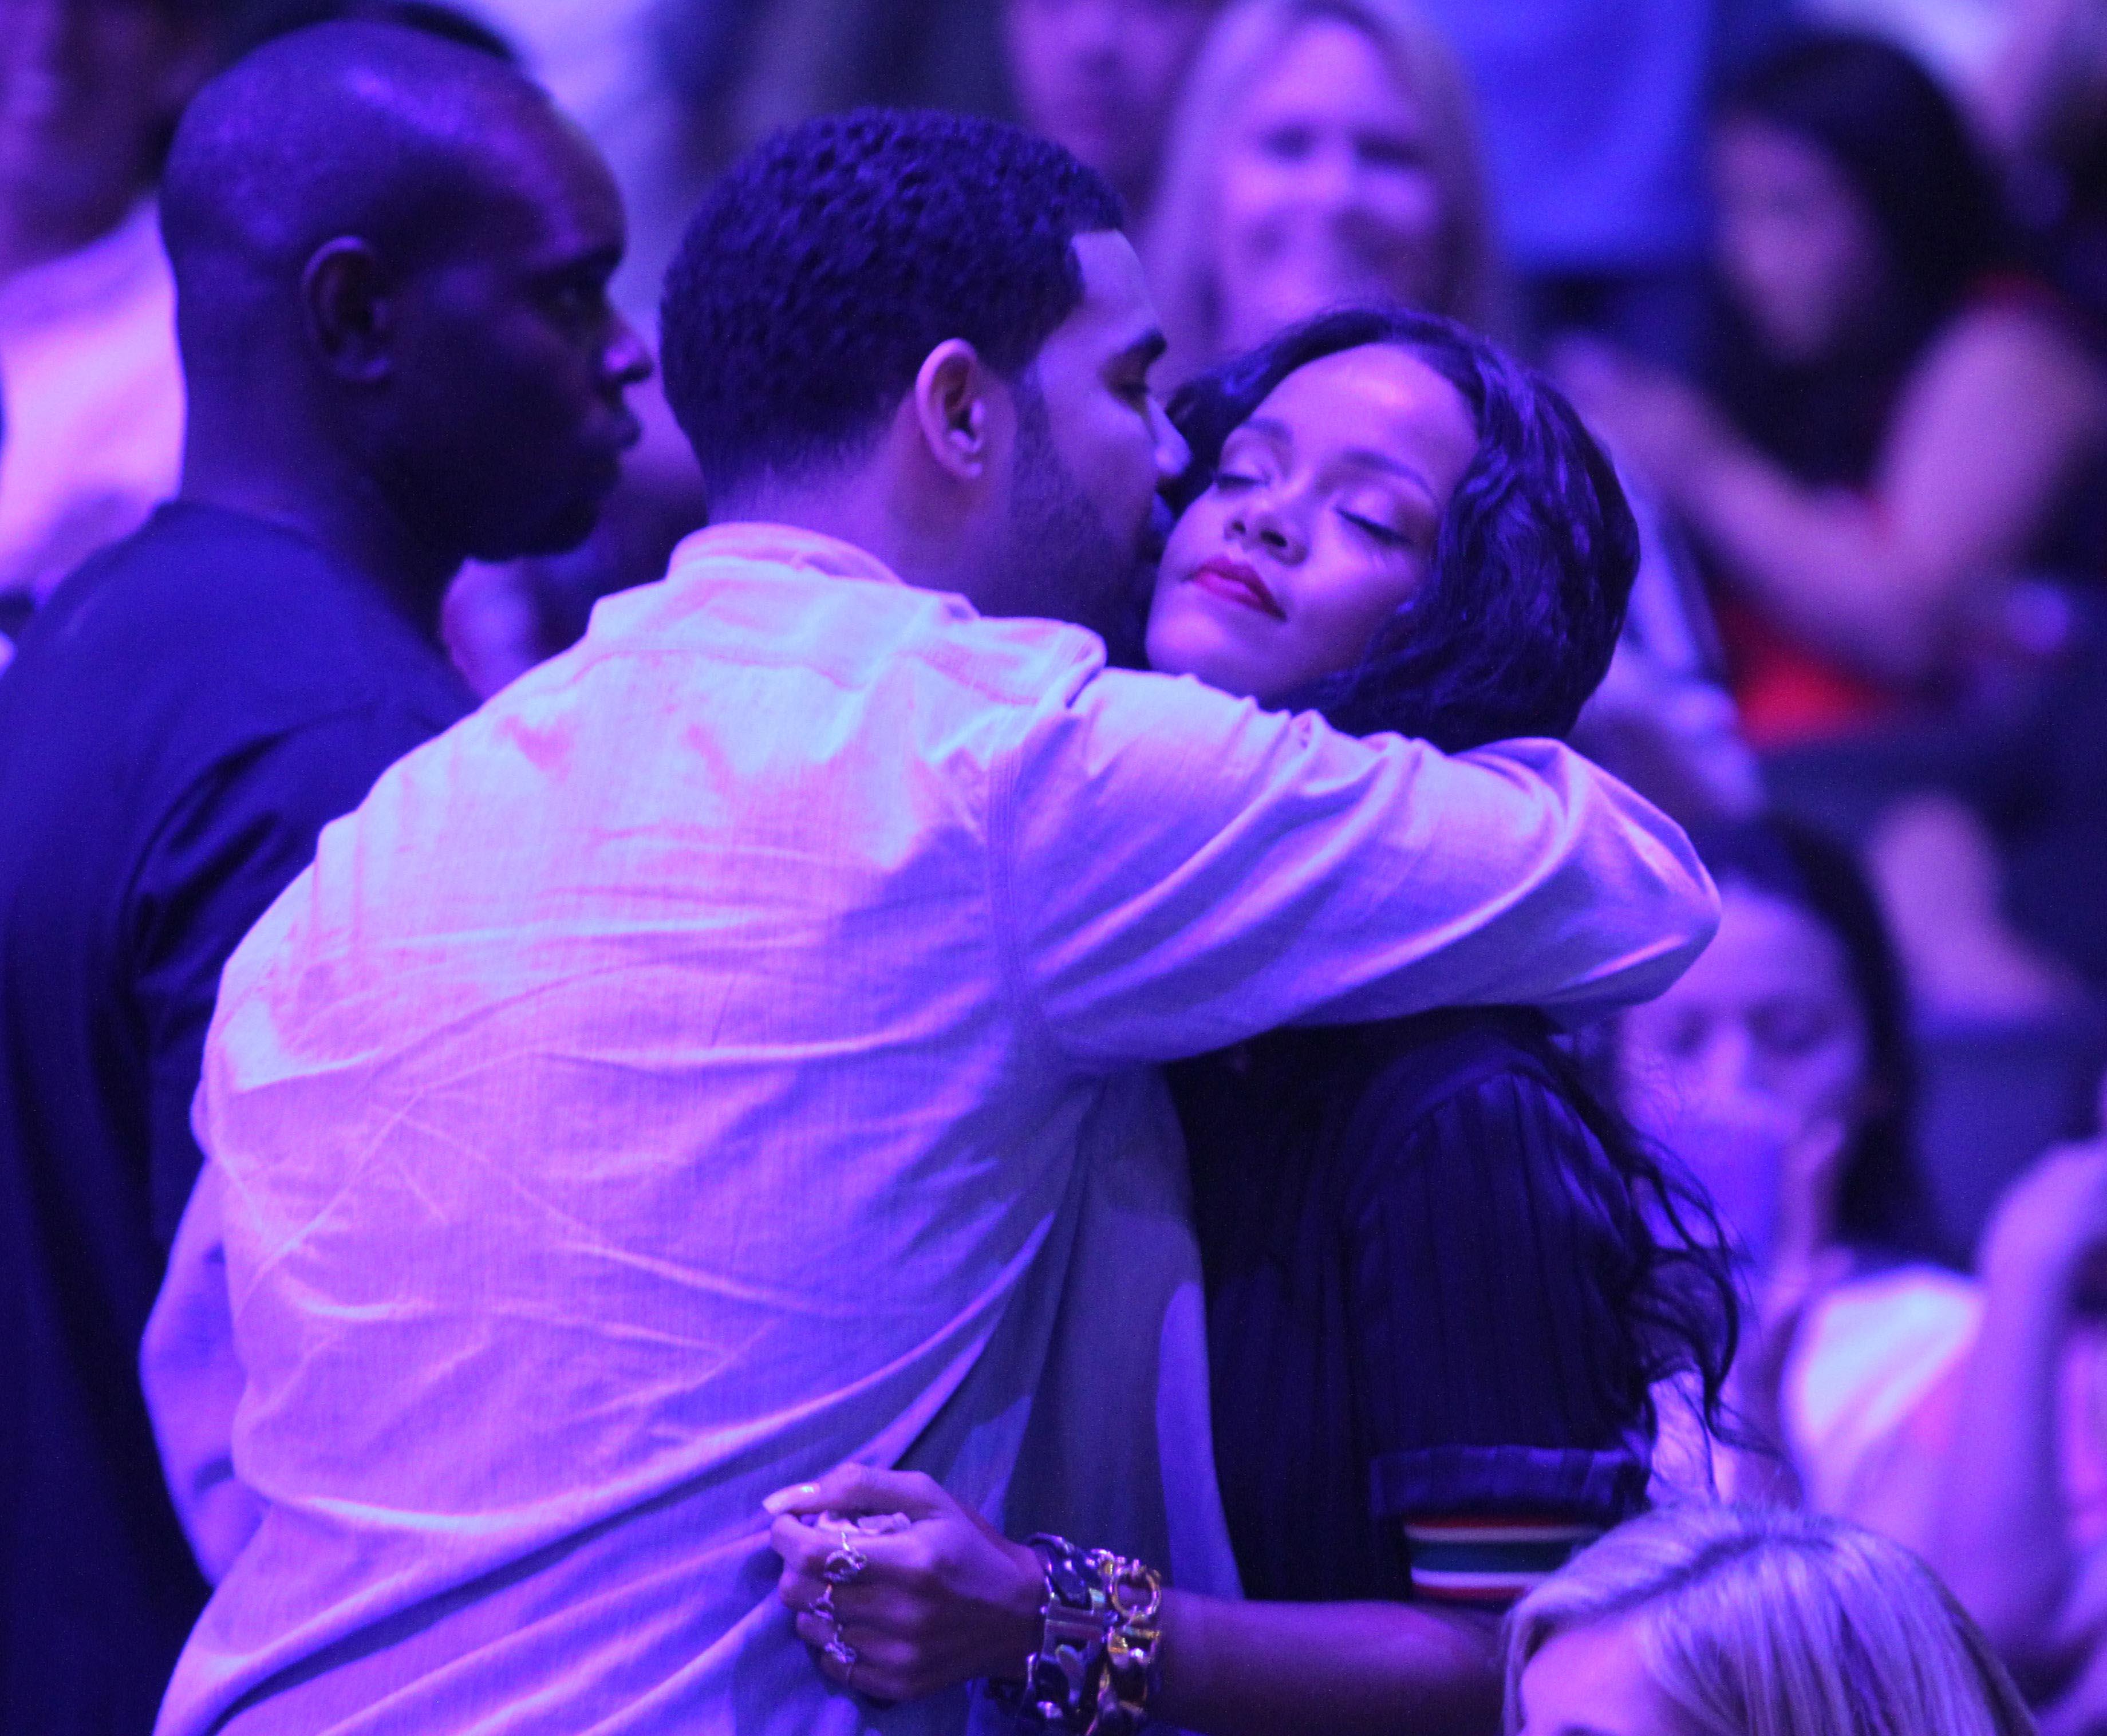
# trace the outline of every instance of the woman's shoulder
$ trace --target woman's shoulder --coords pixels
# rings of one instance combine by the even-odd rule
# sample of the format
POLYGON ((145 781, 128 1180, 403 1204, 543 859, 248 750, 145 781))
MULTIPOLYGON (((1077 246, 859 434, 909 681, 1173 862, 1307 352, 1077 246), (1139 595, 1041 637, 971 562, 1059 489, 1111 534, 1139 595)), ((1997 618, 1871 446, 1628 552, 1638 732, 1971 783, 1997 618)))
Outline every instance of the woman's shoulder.
POLYGON ((1570 1064, 1557 1053, 1548 1019, 1530 1009, 1455 1009, 1353 1030, 1362 1061, 1352 1072, 1350 1100, 1337 1104, 1340 1157, 1350 1174, 1367 1174, 1444 1160, 1467 1149, 1475 1167, 1491 1149, 1523 1157, 1595 1140, 1577 1101, 1580 1089, 1570 1064))
POLYGON ((1491 1087, 1516 1089, 1532 1095, 1564 1099, 1568 1089, 1548 1018, 1532 1009, 1462 1007, 1350 1028, 1350 1040, 1360 1046, 1363 1106, 1391 1121, 1431 1115, 1462 1098, 1491 1087))

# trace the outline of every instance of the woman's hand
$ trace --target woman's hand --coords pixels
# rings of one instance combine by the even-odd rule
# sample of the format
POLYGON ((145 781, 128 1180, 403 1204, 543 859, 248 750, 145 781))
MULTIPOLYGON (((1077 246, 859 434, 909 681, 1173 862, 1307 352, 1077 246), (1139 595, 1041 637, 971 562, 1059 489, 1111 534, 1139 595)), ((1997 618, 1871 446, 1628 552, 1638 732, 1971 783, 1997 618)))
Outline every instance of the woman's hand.
POLYGON ((776 1517, 770 1541, 785 1563, 778 1590, 822 1672, 861 1693, 886 1701, 916 1699, 978 1676, 1021 1678, 1025 1660, 1038 1646, 1045 1579, 1034 1551, 1009 1541, 926 1475, 847 1465, 818 1481, 779 1491, 763 1504, 776 1517), (904 1521, 883 1531, 855 1528, 863 1515, 897 1515, 904 1521))

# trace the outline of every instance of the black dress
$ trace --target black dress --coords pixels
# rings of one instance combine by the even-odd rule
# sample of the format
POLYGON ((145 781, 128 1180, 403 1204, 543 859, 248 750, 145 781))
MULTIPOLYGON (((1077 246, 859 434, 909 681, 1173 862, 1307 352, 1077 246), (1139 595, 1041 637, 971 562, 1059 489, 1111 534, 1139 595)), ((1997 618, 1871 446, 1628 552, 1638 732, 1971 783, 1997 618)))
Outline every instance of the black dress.
POLYGON ((1501 1010, 1443 1012, 1371 1026, 1287 1031, 1173 1070, 1173 1085, 1190 1149, 1206 1288, 1215 1451, 1227 1518, 1247 1596, 1292 1600, 1428 1598, 1496 1604, 1512 1600, 1586 1540, 1642 1507, 1648 1468, 1641 1390, 1615 1356, 1620 1334, 1602 1274, 1626 1260, 1638 1216, 1627 1188, 1566 1092, 1540 1015, 1501 1010))

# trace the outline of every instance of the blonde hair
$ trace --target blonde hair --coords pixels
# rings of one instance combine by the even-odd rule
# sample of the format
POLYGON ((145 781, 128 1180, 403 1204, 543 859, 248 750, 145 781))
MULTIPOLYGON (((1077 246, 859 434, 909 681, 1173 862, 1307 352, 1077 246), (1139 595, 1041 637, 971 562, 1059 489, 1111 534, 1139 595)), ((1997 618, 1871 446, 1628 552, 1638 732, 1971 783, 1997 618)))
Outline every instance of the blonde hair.
POLYGON ((1175 383, 1221 360, 1215 209, 1224 141, 1242 103, 1296 30, 1315 19, 1340 20, 1365 34, 1424 114, 1431 170, 1442 195, 1445 234, 1439 304, 1426 308, 1498 335, 1504 310, 1504 294, 1469 91, 1453 52, 1414 0, 1233 0, 1211 26, 1183 89, 1169 134, 1164 170, 1142 250, 1170 346, 1164 376, 1175 383))
POLYGON ((1629 1522, 1580 1554, 1521 1602, 1507 1618, 1507 1730, 1521 1728, 1520 1678, 1530 1659, 1555 1636, 1601 1622, 1632 1618, 1648 1677, 1700 1736, 2033 1736, 2033 1720, 1981 1631, 1925 1565, 1897 1543, 1839 1520, 1792 1511, 1695 1504, 1664 1509, 1629 1522))

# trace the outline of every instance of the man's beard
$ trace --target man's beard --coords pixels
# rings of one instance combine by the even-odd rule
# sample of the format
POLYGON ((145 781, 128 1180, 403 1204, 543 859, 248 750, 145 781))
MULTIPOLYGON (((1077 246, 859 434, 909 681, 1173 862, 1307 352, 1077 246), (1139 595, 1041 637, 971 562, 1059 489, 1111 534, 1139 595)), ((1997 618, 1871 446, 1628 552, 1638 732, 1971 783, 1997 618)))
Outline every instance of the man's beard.
POLYGON ((1055 447, 1044 397, 1027 381, 1018 389, 1018 431, 1009 524, 1009 557, 1014 567, 1005 594, 1035 600, 1029 612, 1074 623, 1098 633, 1106 642, 1108 660, 1116 667, 1143 668, 1145 627, 1155 573, 1162 551, 1162 511, 1154 514, 1139 536, 1127 542, 1114 533, 1064 465, 1055 447))

